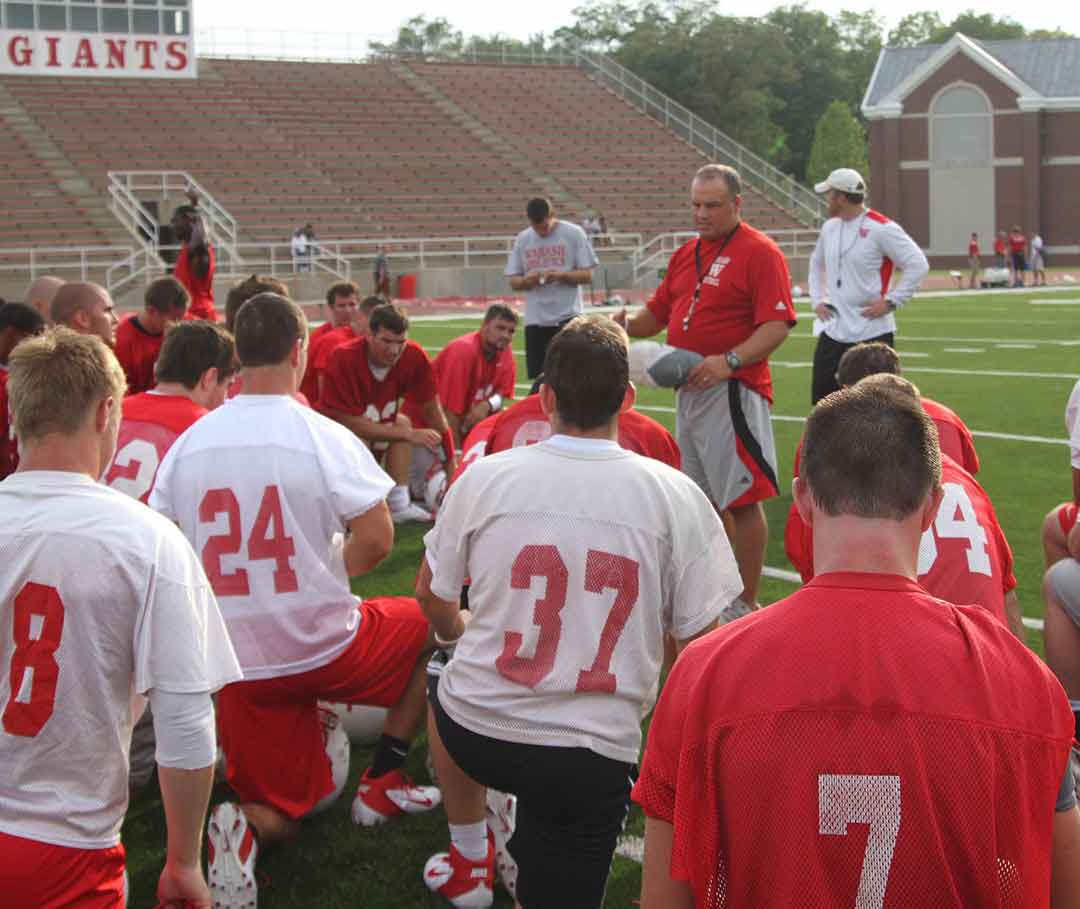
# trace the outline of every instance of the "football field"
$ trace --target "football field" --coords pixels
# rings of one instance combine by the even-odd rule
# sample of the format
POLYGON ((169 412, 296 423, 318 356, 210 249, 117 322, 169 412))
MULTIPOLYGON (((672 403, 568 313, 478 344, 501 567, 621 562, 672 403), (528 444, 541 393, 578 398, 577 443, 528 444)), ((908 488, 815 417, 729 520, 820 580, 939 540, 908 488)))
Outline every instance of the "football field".
MULTIPOLYGON (((900 315, 897 343, 906 376, 926 395, 954 409, 972 430, 982 466, 978 479, 988 491, 1014 554, 1019 597, 1029 628, 1028 643, 1040 653, 1042 557, 1038 531, 1046 511, 1071 496, 1071 476, 1063 416, 1065 403, 1080 371, 1080 288, 1050 292, 1014 291, 917 297, 900 315)), ((305 823, 298 841, 260 858, 257 872, 261 908, 318 907, 333 909, 391 909, 448 905, 428 893, 420 875, 425 859, 449 842, 442 810, 370 831, 352 826, 348 812, 357 777, 371 759, 370 749, 353 749, 350 780, 342 797, 326 814, 305 823)), ((783 528, 790 502, 791 463, 809 405, 810 369, 814 345, 809 320, 803 319, 772 358, 775 399, 773 414, 783 496, 766 504, 771 531, 760 600, 771 603, 795 590, 783 549, 783 528)), ((157 876, 164 860, 165 833, 160 799, 154 787, 133 800, 124 828, 133 908, 153 907, 157 876)), ((354 587, 362 595, 411 593, 421 551, 424 526, 399 527, 395 550, 386 562, 354 587)), ((478 317, 413 321, 409 334, 433 354, 450 339, 478 327, 478 317)), ((632 858, 616 857, 605 906, 627 909, 637 897, 641 868, 632 858)), ((638 392, 639 409, 674 429, 674 398, 672 391, 644 389, 638 392)), ((632 852, 642 828, 640 812, 632 813, 625 852, 632 852)), ((408 770, 423 779, 423 748, 413 749, 408 770)), ((498 890, 495 906, 512 906, 512 900, 498 890)), ((226 786, 215 789, 214 800, 228 798, 226 786)), ((518 356, 520 381, 524 382, 524 359, 518 356)), ((519 330, 514 349, 523 348, 523 332, 519 330)))

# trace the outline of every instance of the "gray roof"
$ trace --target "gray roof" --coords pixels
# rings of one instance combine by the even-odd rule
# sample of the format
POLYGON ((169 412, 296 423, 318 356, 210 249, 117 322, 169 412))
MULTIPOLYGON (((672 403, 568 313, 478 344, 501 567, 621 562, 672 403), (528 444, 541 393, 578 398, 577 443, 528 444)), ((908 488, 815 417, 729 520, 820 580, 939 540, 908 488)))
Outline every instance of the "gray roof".
MULTIPOLYGON (((1080 39, 1070 39, 980 41, 971 39, 1044 97, 1080 97, 1080 39)), ((864 102, 869 106, 877 105, 937 51, 943 45, 928 45, 910 48, 886 48, 882 50, 877 70, 864 102)))

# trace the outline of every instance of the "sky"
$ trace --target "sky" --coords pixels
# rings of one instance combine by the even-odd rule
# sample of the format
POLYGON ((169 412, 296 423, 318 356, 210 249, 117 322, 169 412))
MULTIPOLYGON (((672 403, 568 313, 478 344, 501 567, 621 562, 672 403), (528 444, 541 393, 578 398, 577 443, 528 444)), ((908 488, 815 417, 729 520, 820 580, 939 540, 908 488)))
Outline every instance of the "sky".
MULTIPOLYGON (((499 0, 401 0, 395 3, 356 3, 349 0, 298 0, 267 4, 266 0, 194 0, 195 29, 257 29, 268 31, 332 33, 339 36, 348 33, 384 41, 395 37, 398 27, 411 16, 420 14, 430 19, 442 17, 467 35, 499 33, 523 39, 537 32, 549 33, 574 21, 572 12, 583 0, 549 0, 541 4, 520 5, 499 0)), ((1028 29, 1059 27, 1080 37, 1080 3, 1052 0, 1010 15, 1028 29)), ((934 8, 946 23, 969 7, 983 12, 988 8, 974 5, 972 0, 917 0, 883 16, 887 28, 892 27, 907 12, 934 8)), ((843 9, 865 11, 900 6, 871 0, 808 0, 806 6, 833 15, 843 9)), ((772 0, 742 0, 738 4, 718 3, 720 11, 740 15, 763 15, 779 4, 772 0)), ((994 7, 989 11, 1001 16, 1002 7, 994 7)), ((264 42, 274 42, 275 36, 263 35, 264 42)))

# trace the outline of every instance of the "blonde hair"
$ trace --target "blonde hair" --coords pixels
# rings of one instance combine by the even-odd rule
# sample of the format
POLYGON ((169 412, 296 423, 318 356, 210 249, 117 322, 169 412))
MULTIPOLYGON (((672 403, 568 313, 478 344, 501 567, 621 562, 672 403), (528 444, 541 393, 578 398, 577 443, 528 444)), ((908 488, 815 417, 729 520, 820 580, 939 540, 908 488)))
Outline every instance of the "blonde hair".
POLYGON ((24 442, 37 439, 51 433, 74 435, 83 427, 90 409, 104 398, 113 397, 116 403, 113 419, 119 419, 121 399, 126 389, 125 375, 115 355, 100 338, 57 326, 38 337, 26 339, 17 346, 9 360, 8 391, 12 422, 16 435, 24 442))

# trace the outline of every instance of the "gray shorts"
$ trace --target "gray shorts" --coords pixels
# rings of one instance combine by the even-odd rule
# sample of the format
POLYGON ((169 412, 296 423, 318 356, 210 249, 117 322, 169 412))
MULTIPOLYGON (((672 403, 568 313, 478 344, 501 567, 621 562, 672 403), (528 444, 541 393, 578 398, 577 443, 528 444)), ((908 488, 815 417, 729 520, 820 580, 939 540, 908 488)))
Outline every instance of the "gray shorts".
POLYGON ((763 396, 734 380, 700 392, 681 387, 677 394, 676 438, 681 451, 683 472, 697 483, 717 508, 742 507, 778 495, 777 462, 768 402, 763 396))
POLYGON ((1046 578, 1054 596, 1075 624, 1080 625, 1080 562, 1071 558, 1065 558, 1054 564, 1049 570, 1046 578))

